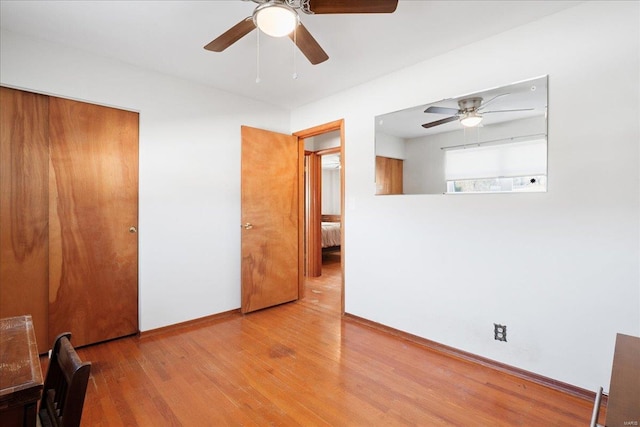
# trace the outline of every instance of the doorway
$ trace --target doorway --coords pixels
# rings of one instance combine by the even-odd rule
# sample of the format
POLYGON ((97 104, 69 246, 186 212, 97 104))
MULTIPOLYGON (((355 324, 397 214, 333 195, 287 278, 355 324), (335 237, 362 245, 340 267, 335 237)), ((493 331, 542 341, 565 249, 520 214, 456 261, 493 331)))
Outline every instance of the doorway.
POLYGON ((341 313, 344 313, 344 214, 344 120, 336 121, 294 133, 304 144, 305 149, 304 234, 304 269, 305 283, 313 278, 320 278, 323 274, 338 286, 341 313))

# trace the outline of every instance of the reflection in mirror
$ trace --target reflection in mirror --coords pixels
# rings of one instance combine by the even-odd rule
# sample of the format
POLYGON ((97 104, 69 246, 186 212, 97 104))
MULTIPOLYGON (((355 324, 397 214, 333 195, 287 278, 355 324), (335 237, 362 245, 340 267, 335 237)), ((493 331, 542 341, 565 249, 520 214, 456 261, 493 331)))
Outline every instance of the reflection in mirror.
POLYGON ((448 99, 375 117, 376 194, 449 194, 515 192, 545 192, 547 187, 547 76, 448 99))

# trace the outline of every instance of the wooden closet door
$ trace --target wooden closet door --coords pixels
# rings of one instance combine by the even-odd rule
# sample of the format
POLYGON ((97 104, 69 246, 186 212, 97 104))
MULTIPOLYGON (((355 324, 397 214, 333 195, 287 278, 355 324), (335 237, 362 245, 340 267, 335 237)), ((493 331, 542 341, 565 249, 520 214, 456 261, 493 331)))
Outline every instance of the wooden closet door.
POLYGON ((58 98, 51 98, 49 112, 50 151, 49 202, 49 340, 53 340, 57 334, 69 330, 72 334, 75 347, 136 333, 138 329, 137 233, 138 201, 138 114, 126 111, 58 98))
POLYGON ((403 194, 403 160, 384 157, 376 156, 375 174, 376 180, 376 195, 380 195, 403 194))
POLYGON ((48 292, 48 128, 48 97, 3 87, 0 90, 0 301, 0 317, 10 317, 28 314, 32 316, 39 352, 45 352, 48 348, 47 304, 48 292))

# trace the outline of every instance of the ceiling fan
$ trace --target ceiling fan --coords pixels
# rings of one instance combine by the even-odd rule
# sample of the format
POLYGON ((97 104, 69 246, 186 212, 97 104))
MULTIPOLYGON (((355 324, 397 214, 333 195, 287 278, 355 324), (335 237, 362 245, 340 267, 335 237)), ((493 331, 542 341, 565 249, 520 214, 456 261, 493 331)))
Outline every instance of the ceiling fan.
POLYGON ((483 111, 484 108, 499 97, 509 95, 507 92, 496 96, 484 103, 482 97, 471 97, 458 100, 458 109, 446 107, 430 106, 423 112, 427 113, 442 114, 447 114, 452 116, 446 118, 422 124, 422 127, 429 128, 445 124, 457 120, 465 127, 473 127, 479 125, 483 118, 483 114, 529 111, 533 110, 533 108, 488 111, 483 111))
POLYGON ((338 14, 361 13, 393 13, 397 6, 398 0, 250 0, 258 4, 251 16, 246 18, 209 43, 204 48, 210 51, 221 52, 256 28, 273 37, 279 37, 288 36, 313 65, 318 64, 327 60, 328 56, 300 20, 298 10, 308 14, 338 14))

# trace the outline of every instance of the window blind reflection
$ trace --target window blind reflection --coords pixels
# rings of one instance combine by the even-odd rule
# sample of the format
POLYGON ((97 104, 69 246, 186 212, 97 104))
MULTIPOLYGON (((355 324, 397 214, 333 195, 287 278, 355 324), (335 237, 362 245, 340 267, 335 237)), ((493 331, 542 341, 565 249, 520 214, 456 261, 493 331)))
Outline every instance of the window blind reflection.
POLYGON ((533 175, 546 175, 547 151, 546 139, 533 140, 475 147, 470 147, 445 151, 445 177, 446 181, 503 177, 515 177, 533 175))

